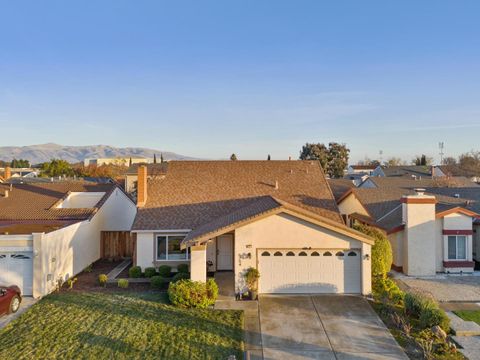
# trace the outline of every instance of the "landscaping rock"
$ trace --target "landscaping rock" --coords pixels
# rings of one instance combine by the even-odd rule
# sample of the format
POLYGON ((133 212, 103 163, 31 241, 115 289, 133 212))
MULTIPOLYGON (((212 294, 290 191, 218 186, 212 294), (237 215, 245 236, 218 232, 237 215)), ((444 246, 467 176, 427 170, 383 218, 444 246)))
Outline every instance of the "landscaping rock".
POLYGON ((447 336, 446 332, 445 332, 440 326, 436 325, 431 328, 432 333, 438 338, 444 340, 446 340, 447 336))

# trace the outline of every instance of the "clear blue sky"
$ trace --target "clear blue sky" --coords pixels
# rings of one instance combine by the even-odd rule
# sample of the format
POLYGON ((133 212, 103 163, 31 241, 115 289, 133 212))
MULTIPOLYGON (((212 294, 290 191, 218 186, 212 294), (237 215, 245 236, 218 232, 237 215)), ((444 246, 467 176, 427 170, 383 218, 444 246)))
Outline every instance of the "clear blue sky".
POLYGON ((273 159, 296 157, 304 142, 346 142, 352 151, 352 160, 376 157, 381 148, 385 157, 398 156, 408 159, 421 152, 436 157, 438 141, 445 141, 447 156, 480 148, 480 1, 367 1, 278 1, 9 1, 0 0, 0 146, 54 142, 67 145, 107 144, 118 146, 144 146, 205 158, 226 158, 234 151, 240 159, 263 159, 270 153, 273 159))

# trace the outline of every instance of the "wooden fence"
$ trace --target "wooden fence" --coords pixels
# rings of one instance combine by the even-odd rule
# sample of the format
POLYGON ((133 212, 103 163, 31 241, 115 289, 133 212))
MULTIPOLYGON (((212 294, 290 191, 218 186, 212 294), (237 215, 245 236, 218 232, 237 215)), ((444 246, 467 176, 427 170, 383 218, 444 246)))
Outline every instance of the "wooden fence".
POLYGON ((124 258, 129 257, 134 258, 135 253, 136 241, 136 234, 128 231, 101 231, 101 258, 105 259, 112 258, 124 258))

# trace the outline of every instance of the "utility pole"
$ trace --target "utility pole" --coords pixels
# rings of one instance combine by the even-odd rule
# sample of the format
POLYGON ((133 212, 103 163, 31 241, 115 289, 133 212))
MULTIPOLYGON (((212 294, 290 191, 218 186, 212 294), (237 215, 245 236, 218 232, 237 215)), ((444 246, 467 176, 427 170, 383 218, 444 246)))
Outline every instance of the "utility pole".
POLYGON ((440 165, 444 164, 443 163, 444 149, 444 142, 442 141, 443 142, 439 142, 439 149, 440 153, 439 151, 440 159, 440 165))

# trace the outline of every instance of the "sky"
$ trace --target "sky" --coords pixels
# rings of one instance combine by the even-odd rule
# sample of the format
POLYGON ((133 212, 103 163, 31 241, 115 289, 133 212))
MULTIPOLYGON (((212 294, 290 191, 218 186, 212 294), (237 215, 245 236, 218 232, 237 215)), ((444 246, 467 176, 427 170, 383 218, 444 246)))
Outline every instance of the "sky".
POLYGON ((65 145, 87 145, 98 144, 146 147, 202 158, 228 158, 232 152, 240 159, 265 159, 269 153, 275 159, 296 158, 305 142, 342 142, 350 148, 352 161, 378 157, 381 149, 383 160, 395 156, 409 160, 422 152, 438 160, 438 142, 444 141, 446 156, 480 149, 480 2, 444 0, 360 1, 292 1, 207 1, 126 1, 122 0, 84 1, 0 1, 0 146, 17 146, 53 142, 65 145))

